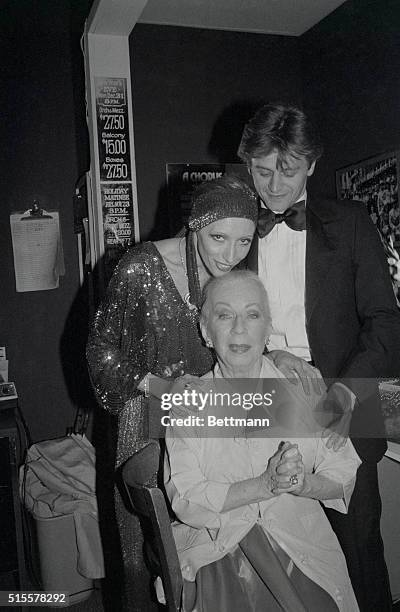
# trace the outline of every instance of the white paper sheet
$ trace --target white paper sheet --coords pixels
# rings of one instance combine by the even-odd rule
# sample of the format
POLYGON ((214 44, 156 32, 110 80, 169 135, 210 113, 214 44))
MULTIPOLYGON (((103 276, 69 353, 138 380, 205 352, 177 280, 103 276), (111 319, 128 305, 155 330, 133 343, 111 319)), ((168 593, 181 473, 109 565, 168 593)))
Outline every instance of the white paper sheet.
POLYGON ((60 275, 64 274, 64 265, 58 212, 49 212, 43 211, 43 216, 32 217, 27 213, 10 214, 10 221, 14 258, 15 279, 17 292, 45 290, 58 288, 60 275))

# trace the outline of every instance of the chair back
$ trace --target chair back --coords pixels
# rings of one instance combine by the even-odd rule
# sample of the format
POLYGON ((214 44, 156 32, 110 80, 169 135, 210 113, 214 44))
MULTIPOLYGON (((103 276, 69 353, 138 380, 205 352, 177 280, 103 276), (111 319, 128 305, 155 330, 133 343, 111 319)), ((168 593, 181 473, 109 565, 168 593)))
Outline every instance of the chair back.
POLYGON ((160 457, 160 450, 157 441, 151 441, 146 447, 136 453, 125 462, 122 471, 122 477, 133 511, 141 517, 146 518, 146 527, 150 531, 149 535, 152 542, 152 548, 157 555, 158 567, 164 590, 167 608, 169 612, 181 610, 182 585, 183 585, 181 570, 172 531, 169 514, 163 492, 159 488, 145 485, 158 470, 160 457))

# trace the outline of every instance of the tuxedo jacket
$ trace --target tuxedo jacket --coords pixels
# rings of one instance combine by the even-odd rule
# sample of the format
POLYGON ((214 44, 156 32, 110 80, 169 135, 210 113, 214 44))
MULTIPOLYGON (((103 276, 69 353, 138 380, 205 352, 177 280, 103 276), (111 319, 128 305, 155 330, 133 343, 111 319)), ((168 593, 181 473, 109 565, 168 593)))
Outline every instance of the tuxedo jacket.
MULTIPOLYGON (((309 197, 307 201, 306 216, 305 303, 306 328, 312 359, 325 379, 342 378, 357 396, 351 424, 351 437, 358 453, 363 460, 378 461, 387 449, 377 383, 377 378, 400 376, 400 312, 397 306, 390 278, 389 269, 379 236, 363 204, 351 201, 315 200, 309 197)), ((247 259, 247 267, 258 272, 258 238, 256 235, 247 259)))

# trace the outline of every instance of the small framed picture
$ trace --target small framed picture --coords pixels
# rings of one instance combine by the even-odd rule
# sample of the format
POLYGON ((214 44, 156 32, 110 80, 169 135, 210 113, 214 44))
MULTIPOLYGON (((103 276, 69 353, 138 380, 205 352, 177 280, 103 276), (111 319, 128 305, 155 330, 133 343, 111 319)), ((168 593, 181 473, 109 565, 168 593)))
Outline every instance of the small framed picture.
POLYGON ((396 247, 400 247, 400 208, 398 187, 399 183, 399 155, 400 151, 391 151, 336 170, 336 191, 338 199, 350 199, 364 202, 373 221, 378 228, 382 236, 396 247))

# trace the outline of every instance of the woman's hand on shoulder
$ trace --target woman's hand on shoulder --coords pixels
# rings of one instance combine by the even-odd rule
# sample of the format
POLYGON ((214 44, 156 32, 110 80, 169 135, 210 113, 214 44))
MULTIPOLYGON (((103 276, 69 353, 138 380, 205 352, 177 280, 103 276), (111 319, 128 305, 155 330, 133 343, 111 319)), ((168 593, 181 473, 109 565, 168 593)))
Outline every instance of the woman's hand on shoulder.
POLYGON ((301 383, 304 391, 309 396, 313 391, 318 394, 322 394, 326 388, 320 371, 304 360, 294 355, 287 351, 281 350, 272 350, 266 355, 290 382, 294 384, 301 383))
POLYGON ((196 376, 185 374, 174 379, 170 378, 163 378, 159 376, 148 373, 140 382, 138 385, 138 389, 147 395, 151 395, 160 399, 166 394, 170 395, 181 395, 184 401, 184 405, 189 408, 188 401, 191 396, 190 391, 192 390, 196 393, 200 392, 204 385, 204 380, 196 376))
POLYGON ((181 375, 183 376, 178 377, 173 380, 169 390, 169 394, 172 401, 172 396, 175 396, 177 400, 177 405, 179 405, 190 411, 196 412, 202 404, 199 397, 206 389, 207 380, 196 376, 188 374, 181 375))

